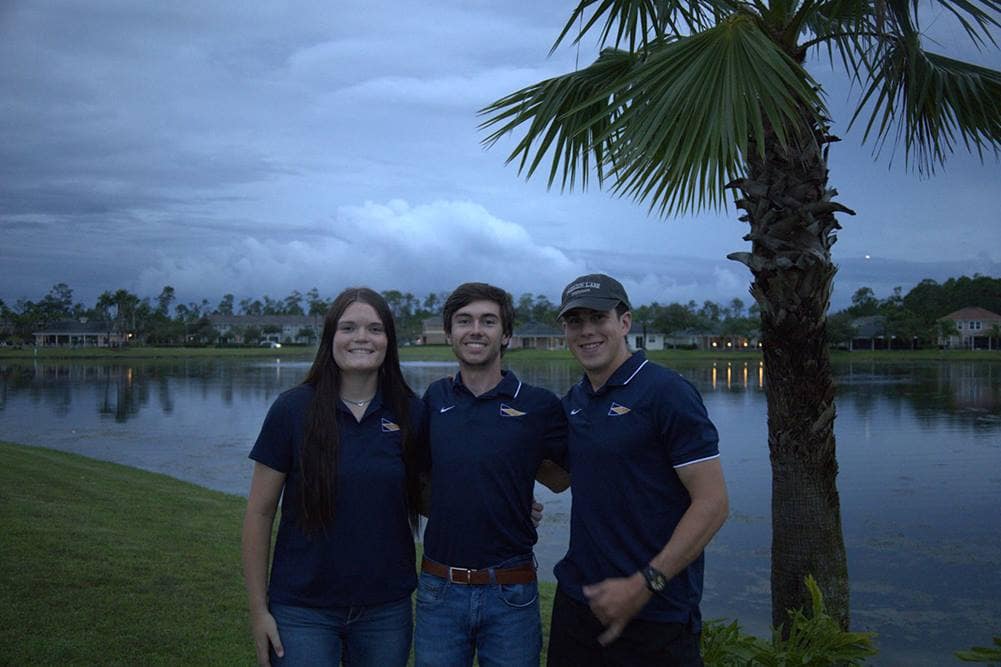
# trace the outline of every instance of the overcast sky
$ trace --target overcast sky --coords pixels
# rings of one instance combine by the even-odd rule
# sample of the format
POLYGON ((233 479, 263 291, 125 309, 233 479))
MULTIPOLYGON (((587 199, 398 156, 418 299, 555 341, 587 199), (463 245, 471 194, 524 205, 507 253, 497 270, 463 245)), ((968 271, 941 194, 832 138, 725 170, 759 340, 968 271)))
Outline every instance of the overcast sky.
MULTIPOLYGON (((67 282, 88 306, 101 291, 123 287, 151 298, 172 284, 181 303, 223 295, 280 297, 316 286, 328 298, 350 283, 426 295, 471 279, 493 282, 515 293, 542 293, 556 301, 565 282, 582 273, 605 270, 622 278, 635 303, 749 299, 747 268, 725 259, 726 253, 749 249, 734 210, 667 220, 647 215, 645 206, 598 191, 568 194, 546 190, 543 178, 526 181, 504 162, 511 143, 483 149, 475 110, 520 87, 574 68, 577 49, 568 47, 547 55, 573 4, 535 0, 253 2, 249 1, 53 1, 0 3, 0 300, 40 299, 55 282, 67 282)), ((833 305, 841 307, 861 284, 886 297, 894 286, 966 274, 1001 275, 1001 166, 959 153, 931 180, 905 171, 901 155, 872 160, 872 148, 844 128, 851 114, 848 86, 821 61, 810 67, 827 88, 835 133, 845 139, 831 150, 831 183, 858 216, 847 218, 833 256, 840 267, 833 305)), ((928 24, 949 54, 1001 69, 1001 55, 956 48, 963 41, 944 16, 930 15, 928 24)), ((586 46, 579 53, 581 66, 594 60, 596 51, 586 46)))

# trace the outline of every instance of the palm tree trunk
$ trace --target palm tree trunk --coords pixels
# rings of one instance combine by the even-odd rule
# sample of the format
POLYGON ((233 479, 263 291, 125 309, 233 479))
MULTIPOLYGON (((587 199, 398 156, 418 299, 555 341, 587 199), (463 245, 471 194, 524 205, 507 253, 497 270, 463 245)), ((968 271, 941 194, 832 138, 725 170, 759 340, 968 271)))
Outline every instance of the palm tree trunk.
POLYGON ((772 131, 767 134, 763 157, 757 154, 757 146, 749 146, 747 177, 731 184, 743 193, 736 205, 747 213, 741 219, 750 224, 751 253, 731 253, 730 258, 745 263, 755 276, 750 291, 760 306, 768 415, 768 435, 772 474, 772 553, 771 572, 773 625, 788 628, 788 610, 810 605, 803 578, 812 574, 820 586, 831 615, 847 630, 849 619, 849 594, 846 556, 840 516, 834 430, 834 389, 825 333, 828 306, 835 272, 830 253, 838 226, 834 212, 853 212, 831 200, 837 193, 827 187, 827 144, 836 140, 804 112, 801 127, 787 129, 788 144, 783 146, 772 131))

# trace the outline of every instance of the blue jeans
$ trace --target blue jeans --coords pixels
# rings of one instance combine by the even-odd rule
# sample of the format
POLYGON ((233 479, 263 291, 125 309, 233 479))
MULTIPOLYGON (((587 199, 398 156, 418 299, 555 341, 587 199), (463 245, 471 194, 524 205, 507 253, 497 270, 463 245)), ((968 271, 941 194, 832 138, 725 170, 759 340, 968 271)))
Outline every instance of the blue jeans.
POLYGON ((418 580, 414 647, 417 667, 461 667, 471 665, 475 651, 480 667, 538 667, 542 643, 537 583, 469 585, 456 583, 422 572, 418 580))
POLYGON ((284 657, 280 659, 271 651, 271 665, 295 667, 309 665, 338 665, 343 664, 352 666, 393 667, 406 665, 409 656, 412 634, 412 604, 409 596, 400 600, 376 606, 361 607, 313 608, 270 604, 270 610, 277 623, 279 635, 284 649, 284 657))

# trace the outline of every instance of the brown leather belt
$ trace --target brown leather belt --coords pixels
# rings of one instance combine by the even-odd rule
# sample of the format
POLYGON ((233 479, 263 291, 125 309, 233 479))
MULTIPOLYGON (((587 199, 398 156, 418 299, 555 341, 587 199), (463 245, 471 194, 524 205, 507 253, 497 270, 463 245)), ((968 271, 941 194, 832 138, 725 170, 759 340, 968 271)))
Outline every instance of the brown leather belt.
POLYGON ((423 572, 460 584, 484 585, 495 582, 499 584, 522 584, 536 581, 536 571, 533 563, 529 562, 509 568, 481 569, 469 569, 446 566, 423 557, 421 567, 423 572), (491 580, 491 570, 493 574, 493 580, 491 580))

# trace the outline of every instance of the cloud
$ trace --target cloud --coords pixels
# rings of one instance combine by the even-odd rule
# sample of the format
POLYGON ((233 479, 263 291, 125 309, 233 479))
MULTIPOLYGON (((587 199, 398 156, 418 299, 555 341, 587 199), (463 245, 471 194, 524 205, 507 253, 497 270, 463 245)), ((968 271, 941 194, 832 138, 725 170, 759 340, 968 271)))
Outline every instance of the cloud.
POLYGON ((748 303, 747 289, 751 275, 739 265, 726 259, 715 260, 675 254, 644 252, 614 251, 599 249, 567 250, 568 255, 585 263, 593 271, 608 273, 619 279, 627 290, 633 305, 656 303, 665 304, 674 302, 683 303, 693 300, 700 304, 706 300, 727 303, 737 296, 748 303))
POLYGON ((348 97, 363 100, 381 100, 426 106, 445 107, 478 110, 493 101, 523 87, 558 74, 556 70, 542 70, 534 68, 490 68, 467 75, 451 75, 426 78, 416 77, 386 76, 366 80, 344 88, 333 94, 337 97, 348 97))
POLYGON ((514 293, 557 293, 569 277, 585 271, 585 263, 573 260, 556 247, 536 243, 524 226, 496 217, 476 203, 464 201, 440 201, 414 206, 400 199, 381 204, 369 202, 359 206, 343 206, 333 219, 312 225, 309 232, 289 241, 280 232, 269 238, 245 237, 237 243, 225 243, 181 254, 164 253, 138 276, 139 293, 156 294, 163 285, 170 284, 182 295, 219 297, 224 291, 246 296, 279 295, 315 287, 330 297, 349 285, 366 284, 378 289, 397 289, 418 294, 447 291, 464 281, 483 281, 497 284, 514 293))
MULTIPOLYGON (((279 297, 316 286, 328 299, 349 285, 365 284, 380 290, 396 289, 420 295, 451 290, 461 281, 493 282, 514 294, 543 294, 556 302, 564 285, 578 275, 602 271, 621 279, 635 305, 710 300, 724 304, 736 297, 749 304, 750 272, 731 261, 646 251, 569 248, 539 240, 539 230, 523 222, 508 220, 473 201, 443 200, 414 204, 396 198, 385 202, 342 206, 329 218, 287 226, 205 218, 164 219, 155 224, 128 217, 113 218, 110 224, 94 219, 71 226, 25 222, 4 226, 13 244, 0 249, 0 262, 19 278, 18 291, 0 294, 9 304, 20 297, 38 299, 54 282, 65 281, 74 289, 77 300, 90 304, 101 291, 125 287, 144 297, 157 295, 164 285, 174 285, 180 302, 214 300, 229 292, 242 298, 279 297)), ((969 262, 917 262, 874 257, 869 260, 840 258, 832 307, 836 310, 849 305, 852 292, 868 285, 883 299, 898 285, 906 291, 925 278, 941 281, 958 275, 1001 275, 1001 264, 985 253, 969 262)))
MULTIPOLYGON (((601 269, 621 277, 637 302, 748 299, 748 271, 723 259, 727 252, 744 249, 734 212, 663 223, 637 204, 595 191, 562 195, 546 189, 544 173, 525 184, 504 160, 519 138, 512 134, 487 152, 474 110, 526 84, 593 62, 597 49, 565 43, 551 58, 546 53, 570 12, 556 2, 460 3, 444 0, 413 3, 307 0, 295 4, 180 1, 169 3, 56 1, 48 3, 7 3, 0 16, 0 86, 6 92, 0 125, 0 265, 5 268, 0 299, 37 298, 55 282, 67 281, 86 302, 104 290, 124 287, 151 296, 171 282, 191 300, 231 293, 257 296, 318 287, 327 295, 354 281, 417 292, 447 290, 464 279, 489 279, 513 291, 558 297, 563 284, 576 275, 601 269)), ((985 251, 985 272, 997 272, 1001 234, 993 199, 998 164, 981 165, 976 159, 951 159, 948 172, 926 182, 873 162, 856 129, 832 150, 832 184, 859 216, 847 220, 835 256, 841 265, 834 305, 843 287, 869 279, 874 290, 947 276, 919 262, 951 260, 952 276, 977 270, 971 258, 985 251), (880 263, 878 275, 844 260, 866 254, 914 263, 880 263)), ((841 93, 831 100, 841 124, 847 119, 841 93)))
MULTIPOLYGON (((302 40, 288 56, 285 65, 292 78, 303 82, 360 81, 385 76, 424 77, 446 72, 462 76, 484 69, 485 64, 503 62, 518 67, 545 61, 548 48, 566 17, 563 7, 533 2, 517 8, 510 3, 499 5, 488 3, 422 2, 410 12, 398 4, 370 1, 363 3, 341 3, 336 10, 338 20, 325 31, 314 33, 320 39, 302 40)), ((553 59, 565 61, 562 69, 571 56, 568 52, 553 59)))

